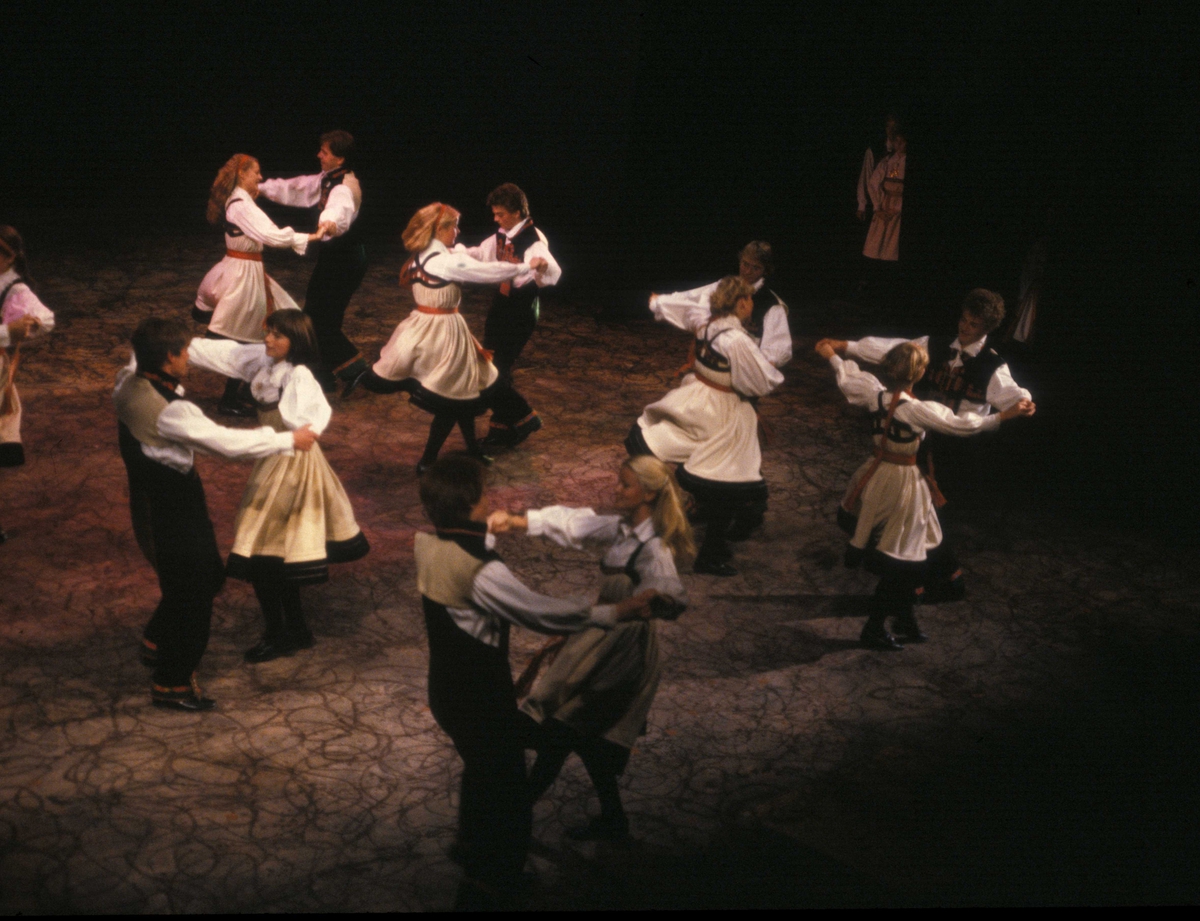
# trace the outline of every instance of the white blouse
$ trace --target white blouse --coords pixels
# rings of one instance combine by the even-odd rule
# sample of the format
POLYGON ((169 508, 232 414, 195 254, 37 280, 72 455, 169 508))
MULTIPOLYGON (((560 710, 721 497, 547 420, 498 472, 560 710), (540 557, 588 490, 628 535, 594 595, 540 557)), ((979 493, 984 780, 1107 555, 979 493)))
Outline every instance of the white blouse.
POLYGON ((237 187, 226 202, 226 219, 242 230, 244 235, 238 237, 226 235, 226 248, 248 252, 260 252, 263 247, 290 248, 300 255, 305 255, 308 243, 308 235, 289 228, 278 228, 257 205, 245 189, 237 187))
MULTIPOLYGON (((523 262, 528 263, 535 258, 542 258, 548 263, 544 272, 540 274, 535 273, 523 279, 514 282, 516 287, 522 287, 531 282, 535 282, 540 288, 556 285, 561 278, 562 270, 549 249, 547 238, 540 228, 534 228, 539 241, 530 245, 525 252, 523 262)), ((493 233, 486 238, 476 247, 464 247, 464 251, 482 262, 497 262, 497 236, 493 233)), ((518 235, 526 226, 529 219, 525 219, 508 231, 500 231, 508 240, 518 235)))
POLYGON ((419 255, 417 260, 429 274, 443 280, 458 283, 498 284, 511 279, 519 285, 522 279, 527 280, 535 273, 525 263, 485 262, 473 257, 465 246, 457 244, 452 251, 436 238, 419 255))
MULTIPOLYGON (((769 308, 763 319, 763 333, 759 347, 768 360, 777 368, 782 368, 790 362, 793 356, 793 343, 790 331, 786 305, 776 296, 777 303, 769 308)), ((655 308, 656 302, 661 304, 660 310, 679 309, 702 304, 709 309, 712 295, 720 283, 715 283, 684 291, 657 295, 652 298, 650 306, 656 317, 660 314, 655 308)), ((763 287, 765 280, 761 279, 752 286, 756 293, 763 287)))
POLYGON ((263 343, 244 344, 229 340, 194 338, 189 345, 188 364, 226 376, 249 381, 254 399, 263 404, 277 404, 284 422, 290 431, 308 425, 318 436, 328 427, 332 412, 324 393, 309 369, 304 365, 297 366, 285 361, 276 361, 268 357, 263 343))
POLYGON ((32 339, 46 334, 53 330, 55 323, 55 316, 24 282, 19 281, 19 274, 11 268, 0 275, 0 293, 9 288, 0 317, 0 348, 8 348, 11 344, 7 324, 18 320, 25 316, 34 316, 39 322, 39 326, 31 330, 27 338, 32 339))
MULTIPOLYGON (((270 200, 288 206, 302 208, 311 208, 319 205, 322 180, 327 173, 322 173, 298 176, 286 179, 278 178, 263 180, 259 185, 260 193, 270 200)), ((335 238, 346 233, 358 215, 361 202, 361 194, 356 198, 353 191, 358 188, 356 179, 352 186, 353 173, 349 173, 341 182, 330 190, 325 206, 318 218, 318 223, 332 221, 336 226, 335 238)))
POLYGON ((590 508, 572 508, 564 506, 552 506, 530 510, 526 513, 529 535, 546 537, 560 546, 582 549, 587 541, 612 542, 602 561, 605 568, 623 569, 638 548, 643 547, 635 562, 635 568, 640 578, 638 590, 654 589, 680 604, 687 604, 687 594, 679 577, 672 554, 655 533, 653 521, 649 518, 633 528, 616 515, 598 515, 590 508))

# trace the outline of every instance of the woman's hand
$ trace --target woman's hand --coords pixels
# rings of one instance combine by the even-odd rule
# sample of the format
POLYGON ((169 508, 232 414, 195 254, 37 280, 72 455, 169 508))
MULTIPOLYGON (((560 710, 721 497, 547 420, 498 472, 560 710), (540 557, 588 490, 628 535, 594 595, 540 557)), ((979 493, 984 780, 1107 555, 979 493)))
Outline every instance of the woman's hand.
POLYGON ((34 315, 25 315, 7 324, 10 341, 12 345, 18 345, 27 338, 34 331, 41 327, 41 322, 34 315))
POLYGON ((1021 416, 1026 417, 1032 416, 1036 411, 1036 405, 1032 400, 1022 399, 1016 404, 1008 409, 1003 411, 999 414, 1002 422, 1021 416))
POLYGON ((823 339, 816 344, 815 351, 823 358, 827 360, 831 358, 835 355, 835 351, 829 340, 823 339))
POLYGON ((530 260, 529 265, 537 274, 542 274, 548 269, 548 263, 546 259, 541 257, 535 257, 530 260))
POLYGON ((648 589, 621 601, 615 605, 618 616, 618 621, 624 621, 638 619, 650 619, 653 615, 650 605, 651 601, 660 594, 655 590, 648 589))
POLYGON ((319 238, 330 238, 336 235, 337 229, 337 223, 332 220, 320 222, 316 232, 319 238))
POLYGON ((308 451, 317 442, 318 437, 312 430, 310 425, 306 425, 292 431, 295 450, 304 451, 308 451))
POLYGON ((516 530, 527 530, 528 525, 526 516, 513 515, 501 510, 490 513, 487 519, 488 531, 494 534, 501 534, 516 530))

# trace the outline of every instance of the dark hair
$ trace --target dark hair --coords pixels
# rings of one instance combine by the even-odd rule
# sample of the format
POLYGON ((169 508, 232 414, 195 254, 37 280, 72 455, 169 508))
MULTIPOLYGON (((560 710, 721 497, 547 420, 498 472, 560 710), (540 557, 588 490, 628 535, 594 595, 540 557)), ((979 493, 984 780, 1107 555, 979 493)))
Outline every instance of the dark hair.
POLYGON ((492 191, 488 196, 486 202, 488 207, 501 207, 510 212, 519 214, 523 218, 528 218, 530 214, 528 201, 526 195, 519 187, 512 183, 504 183, 492 191))
POLYGON ((961 313, 971 315, 983 321, 987 333, 993 332, 1003 321, 1005 314, 1005 302, 1001 295, 987 289, 977 288, 971 290, 965 298, 961 306, 961 313))
POLYGON ((771 274, 774 268, 773 259, 773 251, 771 245, 765 241, 756 240, 746 244, 739 253, 739 260, 748 257, 760 263, 764 270, 764 276, 771 274))
POLYGON ((150 317, 141 321, 133 333, 130 340, 139 369, 143 371, 157 372, 162 370, 170 355, 177 355, 187 347, 191 337, 189 329, 182 321, 172 318, 150 317))
POLYGON ((28 271, 27 262, 23 239, 16 229, 8 225, 0 225, 0 240, 4 249, 10 252, 14 259, 13 267, 23 283, 33 288, 32 282, 28 271))
POLYGON ((331 153, 338 158, 348 159, 354 148, 354 138, 349 132, 338 129, 323 133, 320 137, 320 143, 328 145, 331 153))
POLYGON ((420 478, 419 495, 427 517, 438 528, 450 528, 468 521, 471 510, 481 501, 485 482, 485 468, 479 461, 465 454, 449 454, 435 462, 420 478))
POLYGON ((320 362, 320 355, 311 318, 298 309, 286 308, 272 312, 266 319, 266 328, 290 339, 290 347, 286 360, 295 365, 303 365, 312 366, 320 362))

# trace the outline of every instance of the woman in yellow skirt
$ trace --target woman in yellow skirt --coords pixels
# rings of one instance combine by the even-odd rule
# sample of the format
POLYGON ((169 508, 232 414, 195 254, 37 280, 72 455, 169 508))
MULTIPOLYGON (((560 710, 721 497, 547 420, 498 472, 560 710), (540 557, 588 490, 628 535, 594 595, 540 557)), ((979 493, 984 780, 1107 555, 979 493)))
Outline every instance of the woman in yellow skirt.
MULTIPOLYGON (((345 491, 317 444, 312 450, 260 459, 253 469, 237 516, 235 541, 227 562, 227 575, 251 582, 263 611, 265 626, 263 639, 244 654, 248 662, 264 662, 313 646, 313 637, 305 622, 299 595, 300 586, 328 581, 328 563, 347 562, 364 557, 370 548, 358 525, 345 491)), ((328 425, 332 413, 325 395, 308 366, 319 359, 311 320, 298 309, 278 310, 267 317, 264 343, 243 344, 228 340, 193 339, 189 349, 190 364, 248 382, 262 423, 282 432, 308 426, 319 436, 328 425)))

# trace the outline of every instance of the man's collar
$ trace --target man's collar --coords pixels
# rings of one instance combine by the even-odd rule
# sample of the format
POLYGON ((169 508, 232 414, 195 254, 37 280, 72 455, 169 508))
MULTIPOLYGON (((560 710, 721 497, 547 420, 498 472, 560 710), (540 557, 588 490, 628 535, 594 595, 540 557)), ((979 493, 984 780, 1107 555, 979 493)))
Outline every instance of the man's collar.
POLYGON ((526 217, 509 230, 500 229, 507 239, 511 240, 521 232, 529 222, 530 218, 526 217))
POLYGON ((978 356, 986 344, 987 335, 985 335, 977 341, 967 346, 962 346, 958 337, 952 342, 950 348, 963 354, 973 357, 978 356))

